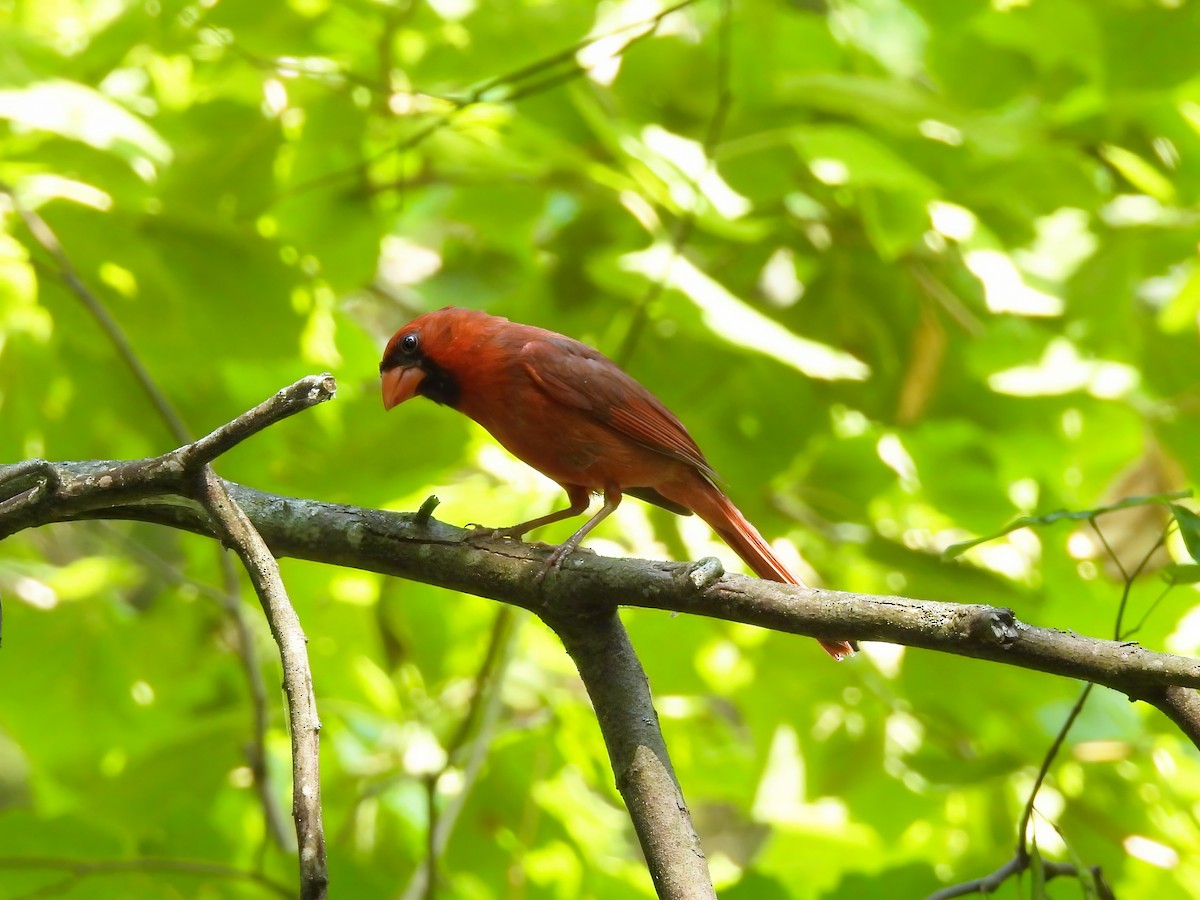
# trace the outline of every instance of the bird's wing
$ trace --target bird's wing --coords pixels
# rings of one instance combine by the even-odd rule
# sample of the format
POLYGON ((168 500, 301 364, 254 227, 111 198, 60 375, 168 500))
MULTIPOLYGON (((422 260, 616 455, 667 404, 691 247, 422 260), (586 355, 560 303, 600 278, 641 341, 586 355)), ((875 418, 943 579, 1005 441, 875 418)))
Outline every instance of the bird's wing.
POLYGON ((637 443, 693 466, 708 478, 715 480, 717 475, 683 425, 671 411, 649 391, 601 353, 586 345, 568 338, 556 336, 531 340, 525 344, 520 353, 521 362, 534 384, 559 403, 582 410, 637 443))

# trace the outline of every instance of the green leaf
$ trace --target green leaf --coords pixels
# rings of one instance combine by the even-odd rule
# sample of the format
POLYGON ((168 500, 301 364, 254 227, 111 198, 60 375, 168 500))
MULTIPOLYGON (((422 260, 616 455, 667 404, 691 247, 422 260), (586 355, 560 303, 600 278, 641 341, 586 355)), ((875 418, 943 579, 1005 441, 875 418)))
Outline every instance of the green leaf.
POLYGON ((842 125, 818 125, 814 126, 798 126, 792 129, 792 139, 815 177, 826 184, 905 190, 930 199, 938 195, 939 189, 935 182, 907 161, 884 141, 863 129, 842 125))
POLYGON ((1171 508, 1185 546, 1194 561, 1200 563, 1200 515, 1189 509, 1177 504, 1172 504, 1171 508))
POLYGON ((1164 331, 1172 333, 1179 333, 1193 327, 1200 316, 1200 266, 1192 266, 1186 279, 1176 295, 1162 309, 1159 315, 1159 322, 1164 331))
POLYGON ((1164 578, 1172 585, 1183 585, 1200 583, 1200 563, 1183 564, 1171 563, 1163 568, 1164 578))
POLYGON ((154 177, 156 169, 167 165, 173 158, 173 150, 153 128, 140 118, 89 86, 62 80, 37 82, 26 87, 0 90, 0 116, 23 128, 47 131, 112 153, 129 163, 140 176, 147 180, 154 177))
POLYGON ((1165 203, 1172 202, 1176 196, 1173 183, 1142 157, 1124 148, 1113 145, 1101 145, 1100 155, 1107 161, 1136 188, 1165 203))

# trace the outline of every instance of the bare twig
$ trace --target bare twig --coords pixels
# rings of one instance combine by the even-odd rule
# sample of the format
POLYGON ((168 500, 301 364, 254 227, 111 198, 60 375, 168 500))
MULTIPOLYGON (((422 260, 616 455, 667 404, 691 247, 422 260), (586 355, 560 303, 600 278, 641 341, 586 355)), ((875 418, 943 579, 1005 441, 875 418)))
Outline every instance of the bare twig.
POLYGON ((193 468, 209 463, 248 438, 284 419, 310 408, 333 397, 336 391, 336 383, 329 373, 317 376, 309 376, 276 393, 252 409, 187 446, 180 448, 176 453, 184 467, 193 468))
POLYGON ((435 900, 437 893, 438 873, 437 869, 439 854, 436 844, 436 833, 434 825, 437 819, 437 778, 433 774, 425 779, 427 818, 427 834, 426 861, 422 869, 424 873, 425 886, 423 892, 425 900, 435 900))
POLYGON ((387 81, 378 81, 343 67, 327 67, 312 68, 305 60, 290 58, 264 57, 244 48, 225 30, 213 29, 209 32, 223 47, 254 68, 286 78, 302 77, 334 87, 340 87, 347 84, 365 88, 373 92, 386 96, 392 91, 387 81))
POLYGON ((1032 786, 1018 826, 1018 842, 1014 859, 1021 861, 1024 865, 1028 865, 1028 829, 1035 807, 1036 799, 1066 738, 1086 703, 1095 685, 1089 682, 1084 687, 1060 728, 1044 758, 1032 786))
POLYGON ((579 64, 576 58, 580 51, 600 41, 632 31, 643 29, 613 55, 618 56, 656 31, 666 17, 695 4, 700 0, 682 0, 647 19, 623 25, 604 33, 591 36, 555 53, 509 72, 486 80, 468 92, 464 97, 450 100, 454 104, 451 109, 438 115, 404 139, 348 167, 327 173, 279 192, 272 203, 330 185, 351 177, 362 177, 372 166, 390 156, 413 149, 437 132, 450 124, 465 110, 484 102, 513 102, 553 88, 564 82, 583 76, 588 70, 579 64), (564 66, 567 70, 546 75, 564 66), (504 88, 508 93, 496 96, 504 88))
MULTIPOLYGON (((1090 681, 1084 688, 1065 719, 1044 757, 1031 788, 1018 825, 1016 851, 1007 863, 987 876, 947 887, 931 895, 927 900, 940 900, 977 893, 991 893, 1010 877, 1019 876, 1033 863, 1028 847, 1028 832, 1038 794, 1073 725, 1082 711, 1095 685, 1090 681)), ((1200 747, 1200 697, 1195 690, 1171 686, 1157 692, 1157 699, 1149 696, 1143 698, 1157 706, 1169 717, 1200 747)), ((1097 515, 1091 515, 1087 521, 1122 577, 1123 584, 1114 625, 1114 640, 1119 641, 1123 637, 1122 624, 1134 582, 1167 538, 1165 529, 1132 572, 1128 571, 1109 543, 1097 521, 1097 515)), ((1062 875, 1083 876, 1073 864, 1042 863, 1047 878, 1062 875), (1054 873, 1050 875, 1051 866, 1058 866, 1054 873)), ((1093 879, 1107 891, 1098 867, 1092 867, 1089 871, 1093 879)))
POLYGON ((293 814, 299 846, 301 900, 322 900, 327 894, 328 879, 320 803, 319 752, 319 723, 307 654, 307 642, 298 617, 287 596, 275 558, 249 519, 230 497, 222 480, 206 465, 198 478, 197 496, 212 517, 213 525, 222 542, 230 544, 243 563, 255 588, 279 648, 283 670, 283 682, 291 716, 291 746, 293 762, 293 814))
POLYGON ((112 526, 108 526, 109 539, 119 541, 122 550, 161 577, 177 585, 185 586, 214 601, 229 615, 233 625, 235 648, 250 693, 253 731, 250 742, 246 748, 247 759, 267 824, 267 834, 277 845, 291 852, 296 850, 295 834, 289 828, 269 778, 265 741, 268 727, 267 695, 253 633, 242 602, 237 570, 229 555, 218 547, 224 588, 217 589, 203 581, 192 578, 137 541, 130 539, 112 526))
MULTIPOLYGON (((1028 864, 1020 864, 1015 856, 1003 866, 987 876, 970 881, 948 886, 928 896, 925 900, 945 900, 975 894, 992 894, 1009 878, 1021 874, 1028 864)), ((1066 876, 1080 878, 1080 871, 1073 863, 1046 861, 1042 863, 1045 880, 1066 876)), ((1087 870, 1095 881, 1102 900, 1112 900, 1113 895, 1107 886, 1098 867, 1092 867, 1087 870)))
POLYGON ((0 183, 0 193, 7 195, 13 207, 37 242, 53 259, 65 284, 77 296, 105 333, 167 427, 175 441, 182 444, 190 440, 188 429, 165 393, 160 389, 139 358, 120 325, 109 313, 107 309, 81 279, 54 232, 37 212, 21 202, 9 186, 0 183))
POLYGON ((251 627, 241 600, 239 582, 234 565, 228 556, 222 553, 222 572, 224 591, 219 593, 218 601, 233 622, 237 654, 250 695, 252 718, 252 734, 246 753, 255 789, 264 812, 268 834, 277 845, 291 852, 298 850, 295 832, 288 829, 282 809, 272 788, 267 761, 266 736, 269 725, 267 694, 251 627))

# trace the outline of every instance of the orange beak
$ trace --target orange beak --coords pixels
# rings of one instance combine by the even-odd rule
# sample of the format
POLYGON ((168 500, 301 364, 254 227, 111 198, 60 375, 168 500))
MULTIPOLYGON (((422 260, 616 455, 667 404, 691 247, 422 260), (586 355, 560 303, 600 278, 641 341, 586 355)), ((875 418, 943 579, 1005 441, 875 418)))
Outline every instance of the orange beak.
POLYGON ((425 376, 424 371, 416 366, 398 366, 382 373, 382 398, 385 409, 389 410, 415 396, 419 386, 425 376))

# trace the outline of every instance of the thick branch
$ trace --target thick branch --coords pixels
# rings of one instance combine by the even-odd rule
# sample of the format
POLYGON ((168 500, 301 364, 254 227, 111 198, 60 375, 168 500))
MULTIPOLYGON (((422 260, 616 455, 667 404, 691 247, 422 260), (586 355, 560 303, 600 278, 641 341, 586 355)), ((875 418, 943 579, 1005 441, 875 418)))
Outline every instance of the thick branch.
POLYGON ((1144 699, 1157 707, 1175 723, 1196 746, 1200 748, 1200 693, 1193 689, 1172 685, 1159 691, 1151 691, 1144 699))
MULTIPOLYGON (((1189 692, 1165 692, 1164 687, 1200 688, 1200 660, 1146 650, 1136 643, 1102 640, 1023 623, 1005 608, 801 588, 734 575, 692 582, 692 565, 602 558, 584 550, 568 558, 558 572, 539 587, 534 580, 546 559, 546 549, 511 541, 464 541, 465 531, 427 517, 284 497, 229 483, 230 492, 276 554, 404 577, 499 600, 544 614, 549 607, 563 614, 609 605, 612 597, 622 597, 626 605, 691 613, 820 638, 887 641, 1003 663, 1090 681, 1155 704, 1181 723, 1187 718, 1189 692)), ((0 497, 20 492, 32 477, 61 480, 65 484, 90 483, 96 495, 60 503, 52 493, 15 513, 17 525, 0 515, 0 536, 25 527, 78 518, 127 518, 163 524, 212 535, 207 519, 187 502, 133 502, 117 490, 109 507, 95 474, 114 470, 115 463, 95 461, 0 467, 0 497), (21 472, 9 488, 8 471, 21 472)), ((1194 740, 1200 739, 1200 727, 1186 732, 1194 740)))
POLYGON ((160 456, 133 461, 92 464, 78 468, 32 460, 0 468, 0 539, 28 527, 80 515, 91 509, 106 509, 135 501, 173 502, 171 496, 190 497, 195 488, 193 478, 198 471, 216 456, 276 422, 333 397, 337 388, 333 377, 327 374, 303 378, 204 438, 160 456))
POLYGON ((650 696, 647 678, 614 607, 608 606, 583 617, 543 617, 556 632, 574 661, 591 699, 608 751, 616 783, 632 818, 658 896, 664 900, 715 899, 706 861, 673 769, 650 696))

